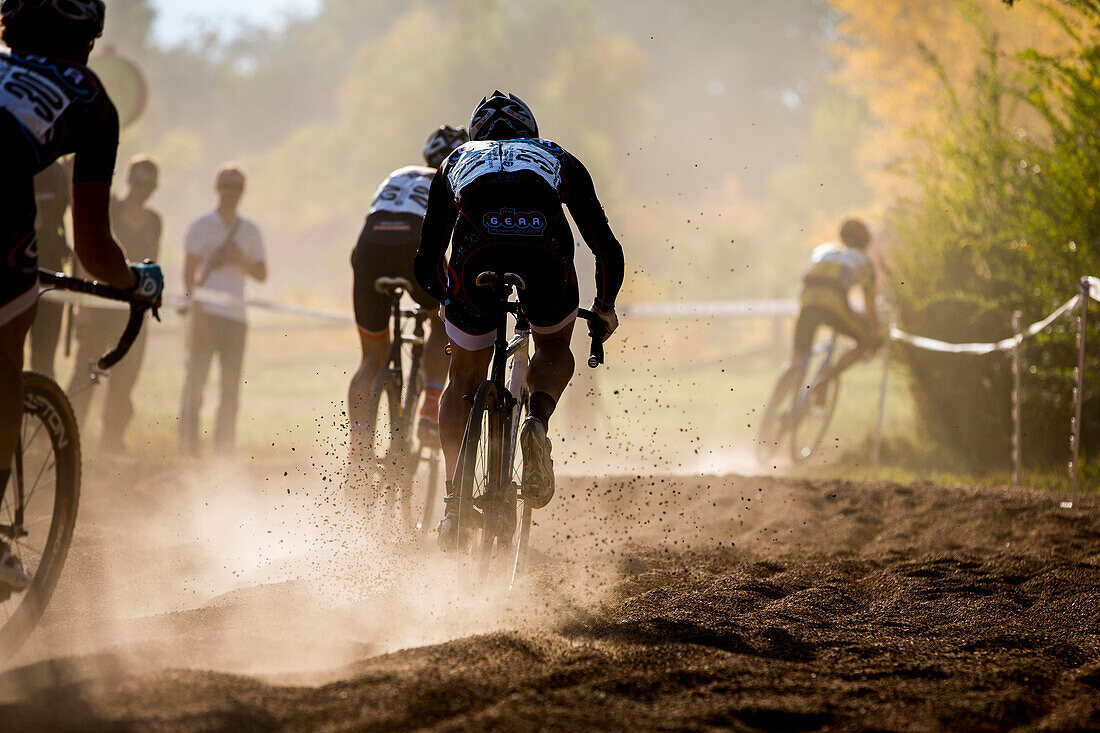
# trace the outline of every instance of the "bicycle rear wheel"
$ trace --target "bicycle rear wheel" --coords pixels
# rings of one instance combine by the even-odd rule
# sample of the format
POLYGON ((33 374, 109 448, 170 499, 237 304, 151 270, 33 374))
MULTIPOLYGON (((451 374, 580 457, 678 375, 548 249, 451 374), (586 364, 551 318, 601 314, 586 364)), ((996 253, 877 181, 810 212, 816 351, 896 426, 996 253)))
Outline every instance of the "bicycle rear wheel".
POLYGON ((834 378, 822 384, 819 380, 830 362, 831 349, 809 372, 814 377, 800 387, 791 415, 791 437, 790 446, 792 461, 799 462, 807 460, 819 447, 834 414, 839 392, 839 381, 834 378), (815 390, 819 390, 819 394, 815 394, 815 390))
POLYGON ((457 470, 459 503, 459 538, 473 559, 477 579, 483 581, 488 578, 502 547, 499 538, 511 538, 515 530, 515 504, 506 500, 505 489, 502 485, 504 444, 504 416, 501 409, 501 397, 497 386, 491 382, 485 382, 480 386, 474 399, 460 451, 457 470))
POLYGON ((19 442, 14 459, 12 477, 7 487, 0 487, 0 537, 11 543, 14 552, 34 577, 28 590, 0 598, 0 659, 9 657, 22 645, 41 616, 56 586, 66 559, 74 530, 80 491, 81 454, 77 423, 68 399, 56 383, 39 373, 23 372, 23 416, 19 442))

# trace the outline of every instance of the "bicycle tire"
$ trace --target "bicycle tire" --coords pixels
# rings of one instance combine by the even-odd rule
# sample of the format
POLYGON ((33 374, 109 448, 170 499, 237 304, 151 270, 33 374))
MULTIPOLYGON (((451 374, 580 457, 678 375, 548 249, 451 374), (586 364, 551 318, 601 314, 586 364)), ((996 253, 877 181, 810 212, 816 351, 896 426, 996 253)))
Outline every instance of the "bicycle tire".
POLYGON ((23 415, 15 469, 0 505, 0 525, 14 527, 16 498, 16 481, 23 481, 23 510, 31 516, 45 516, 45 509, 49 508, 50 524, 40 551, 34 549, 34 534, 14 538, 15 531, 10 530, 4 535, 34 577, 30 587, 22 594, 13 594, 0 604, 0 660, 12 656, 25 641, 42 615, 55 589, 67 557, 74 530, 80 493, 81 461, 80 441, 77 422, 68 398, 56 382, 40 374, 24 371, 23 376, 23 415), (39 463, 39 452, 42 457, 41 468, 34 473, 34 465, 39 463), (15 603, 5 620, 4 608, 15 603), (32 472, 35 479, 26 481, 32 472))
POLYGON ((767 464, 775 454, 785 438, 789 427, 783 418, 789 413, 789 404, 799 382, 795 377, 800 376, 798 364, 783 371, 778 379, 771 396, 765 407, 755 446, 757 462, 762 465, 767 464))
POLYGON ((807 384, 800 384, 800 394, 797 395, 791 418, 790 435, 790 454, 793 462, 800 463, 810 458, 820 445, 831 422, 837 403, 839 391, 839 380, 835 378, 829 380, 824 387, 827 392, 824 407, 816 407, 811 403, 813 390, 821 383, 821 377, 831 362, 832 349, 828 349, 827 358, 813 369, 813 376, 807 384), (800 440, 800 430, 806 426, 811 415, 820 425, 810 429, 809 440, 800 440))
POLYGON ((503 443, 503 420, 499 409, 500 397, 497 386, 487 380, 479 388, 474 398, 460 450, 458 467, 459 525, 460 541, 472 555, 477 579, 483 582, 489 577, 499 528, 503 443))
MULTIPOLYGON (((440 450, 435 448, 428 448, 426 457, 421 457, 422 462, 426 464, 426 476, 424 480, 423 501, 419 520, 416 529, 422 532, 428 531, 432 528, 435 506, 439 492, 440 477, 442 473, 442 458, 440 450)), ((422 471, 418 471, 416 475, 422 475, 422 471)))
MULTIPOLYGON (((521 489, 516 496, 517 527, 512 541, 513 547, 512 565, 509 582, 509 590, 514 589, 526 571, 532 518, 532 509, 523 498, 521 489)), ((513 493, 520 483, 522 472, 522 453, 518 448, 518 433, 523 421, 525 410, 528 404, 529 391, 524 387, 518 404, 510 417, 510 424, 506 425, 508 442, 506 448, 504 468, 509 473, 510 483, 509 491, 513 493)))
POLYGON ((391 511, 394 493, 392 488, 398 480, 398 455, 402 432, 400 428, 401 407, 399 377, 389 368, 380 371, 374 381, 366 412, 367 416, 363 429, 362 455, 358 457, 358 465, 352 466, 353 476, 348 488, 350 500, 358 502, 367 510, 373 508, 383 511, 391 511))

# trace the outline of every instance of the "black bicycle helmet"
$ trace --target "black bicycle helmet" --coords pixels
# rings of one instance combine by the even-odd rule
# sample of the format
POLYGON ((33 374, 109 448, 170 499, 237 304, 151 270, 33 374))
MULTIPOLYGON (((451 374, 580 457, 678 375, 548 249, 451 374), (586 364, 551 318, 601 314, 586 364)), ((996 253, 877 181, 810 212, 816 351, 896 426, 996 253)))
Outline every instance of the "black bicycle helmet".
POLYGON ((443 125, 429 135, 423 150, 423 156, 426 163, 429 167, 436 168, 458 147, 470 139, 465 128, 455 128, 449 125, 443 125))
POLYGON ((0 20, 7 24, 13 21, 37 19, 60 21, 71 26, 78 26, 91 39, 98 38, 103 33, 105 13, 105 5, 103 0, 3 0, 0 4, 0 20))
POLYGON ((505 94, 497 90, 490 96, 482 99, 472 113, 469 128, 469 135, 472 140, 491 140, 538 137, 538 127, 530 108, 519 98, 512 94, 505 94))

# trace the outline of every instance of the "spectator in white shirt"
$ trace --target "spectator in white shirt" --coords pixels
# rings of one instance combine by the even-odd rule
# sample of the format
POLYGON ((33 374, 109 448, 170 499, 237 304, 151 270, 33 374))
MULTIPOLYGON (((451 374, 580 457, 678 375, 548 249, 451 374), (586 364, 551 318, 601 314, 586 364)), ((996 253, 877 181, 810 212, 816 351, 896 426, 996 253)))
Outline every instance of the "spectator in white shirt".
POLYGON ((199 420, 203 391, 214 355, 219 358, 220 398, 214 429, 213 442, 217 453, 230 453, 235 446, 236 418, 238 407, 246 329, 245 309, 243 303, 245 276, 263 282, 267 276, 264 248, 260 231, 254 223, 238 215, 238 207, 245 188, 245 174, 238 165, 225 164, 216 175, 217 208, 193 221, 185 235, 184 286, 189 297, 197 287, 227 297, 227 302, 196 302, 190 310, 191 322, 188 338, 189 349, 180 416, 180 450, 186 455, 197 455, 199 440, 199 420))

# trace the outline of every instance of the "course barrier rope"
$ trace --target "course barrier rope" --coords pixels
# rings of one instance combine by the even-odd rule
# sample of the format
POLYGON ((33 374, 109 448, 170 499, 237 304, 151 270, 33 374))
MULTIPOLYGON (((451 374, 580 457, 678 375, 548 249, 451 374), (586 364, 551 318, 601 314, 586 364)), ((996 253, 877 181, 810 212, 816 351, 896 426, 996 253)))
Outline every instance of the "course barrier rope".
POLYGON ((1053 323, 1078 307, 1080 301, 1079 296, 1075 296, 1063 304, 1044 319, 1031 325, 1014 335, 996 342, 982 343, 953 343, 907 333, 892 325, 889 334, 891 339, 909 344, 924 350, 947 353, 961 353, 978 355, 991 353, 995 351, 1011 351, 1024 340, 1034 336, 1048 327, 1053 323))

